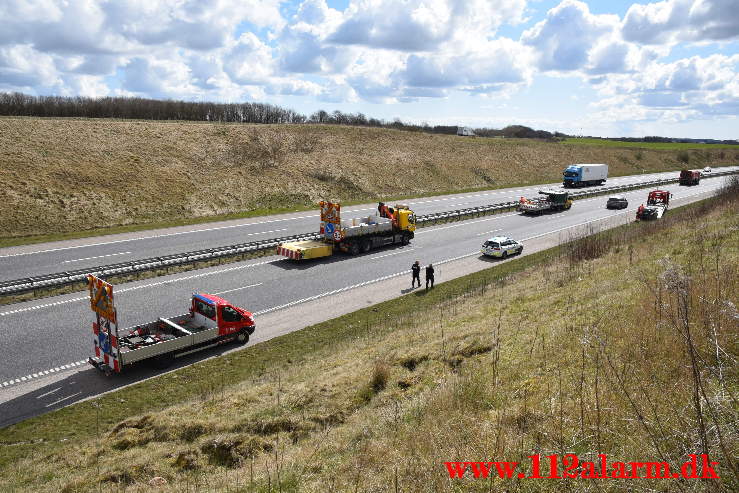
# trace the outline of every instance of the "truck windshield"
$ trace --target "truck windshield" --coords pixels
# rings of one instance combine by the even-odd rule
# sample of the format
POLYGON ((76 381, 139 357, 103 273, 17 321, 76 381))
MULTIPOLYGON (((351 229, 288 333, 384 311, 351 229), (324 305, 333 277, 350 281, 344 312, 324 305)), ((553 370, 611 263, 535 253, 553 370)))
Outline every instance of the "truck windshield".
POLYGON ((574 171, 565 171, 564 174, 565 177, 577 177, 578 175, 578 173, 574 171))

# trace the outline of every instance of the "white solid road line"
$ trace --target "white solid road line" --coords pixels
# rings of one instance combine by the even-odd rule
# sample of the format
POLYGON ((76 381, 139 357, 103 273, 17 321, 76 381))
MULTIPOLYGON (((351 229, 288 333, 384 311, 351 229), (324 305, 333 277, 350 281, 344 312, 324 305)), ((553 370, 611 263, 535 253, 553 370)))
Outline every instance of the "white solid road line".
POLYGON ((111 254, 96 256, 78 259, 68 260, 62 262, 64 263, 68 263, 82 261, 95 259, 123 255, 130 254, 133 252, 128 251, 127 252, 123 252, 111 254))
MULTIPOLYGON (((5 258, 30 255, 44 253, 104 245, 158 238, 194 233, 248 226, 261 223, 250 223, 246 224, 233 225, 178 232, 133 238, 86 244, 82 245, 56 248, 29 252, 5 255, 0 255, 0 258, 5 258)), ((248 236, 273 233, 287 230, 287 228, 246 234, 243 236, 248 236)), ((280 219, 272 221, 264 221, 267 222, 284 221, 290 219, 280 219)), ((301 219, 299 218, 290 218, 293 219, 301 219)), ((303 216, 306 217, 313 217, 311 216, 303 216)))

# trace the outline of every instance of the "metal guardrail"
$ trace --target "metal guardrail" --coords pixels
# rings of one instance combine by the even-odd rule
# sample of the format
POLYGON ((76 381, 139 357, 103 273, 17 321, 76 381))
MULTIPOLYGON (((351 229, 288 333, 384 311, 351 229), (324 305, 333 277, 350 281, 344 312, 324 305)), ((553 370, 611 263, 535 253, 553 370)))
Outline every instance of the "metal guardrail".
MULTIPOLYGON (((85 281, 88 273, 103 278, 113 275, 128 274, 182 265, 195 262, 230 257, 272 249, 283 242, 316 239, 321 238, 319 234, 311 232, 276 238, 164 256, 108 265, 90 269, 82 269, 7 281, 0 281, 0 295, 18 294, 44 288, 59 287, 85 281)), ((417 215, 417 225, 422 226, 455 220, 461 220, 482 216, 501 211, 515 209, 519 202, 504 202, 494 204, 421 215, 417 215)), ((575 199, 664 184, 678 182, 679 178, 671 178, 574 192, 569 195, 575 199)), ((739 171, 720 171, 712 173, 712 176, 721 176, 738 173, 739 171)))

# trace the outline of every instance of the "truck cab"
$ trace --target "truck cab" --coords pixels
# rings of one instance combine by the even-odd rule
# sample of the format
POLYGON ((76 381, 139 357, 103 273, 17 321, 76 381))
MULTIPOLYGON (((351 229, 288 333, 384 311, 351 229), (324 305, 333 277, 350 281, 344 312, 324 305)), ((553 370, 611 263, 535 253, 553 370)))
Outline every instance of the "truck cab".
POLYGON ((190 314, 194 325, 202 327, 218 327, 218 337, 227 336, 240 333, 245 331, 249 336, 254 330, 254 321, 252 313, 231 304, 224 299, 217 296, 203 293, 194 293, 192 299, 192 304, 190 310, 190 314))

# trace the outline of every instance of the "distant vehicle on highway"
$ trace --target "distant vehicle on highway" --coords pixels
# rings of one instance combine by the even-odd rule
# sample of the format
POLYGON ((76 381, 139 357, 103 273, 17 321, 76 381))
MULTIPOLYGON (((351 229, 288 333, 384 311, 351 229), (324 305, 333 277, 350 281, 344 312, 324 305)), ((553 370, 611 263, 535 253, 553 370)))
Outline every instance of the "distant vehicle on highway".
POLYGON ((700 179, 702 175, 701 171, 687 170, 681 170, 679 177, 679 184, 688 186, 693 185, 697 185, 700 183, 700 179))
POLYGON ((563 183, 564 187, 576 187, 597 185, 601 185, 606 182, 608 173, 608 165, 604 164, 577 164, 568 166, 563 173, 563 183))
POLYGON ((484 242, 481 249, 481 253, 487 256, 494 257, 505 258, 511 255, 520 254, 523 250, 523 245, 509 237, 503 236, 497 236, 490 238, 484 242))
POLYGON ((709 165, 702 170, 702 175, 705 176, 711 173, 712 171, 711 167, 709 165))
POLYGON ((614 195, 609 197, 606 203, 606 209, 623 209, 628 207, 628 201, 624 195, 614 195))

